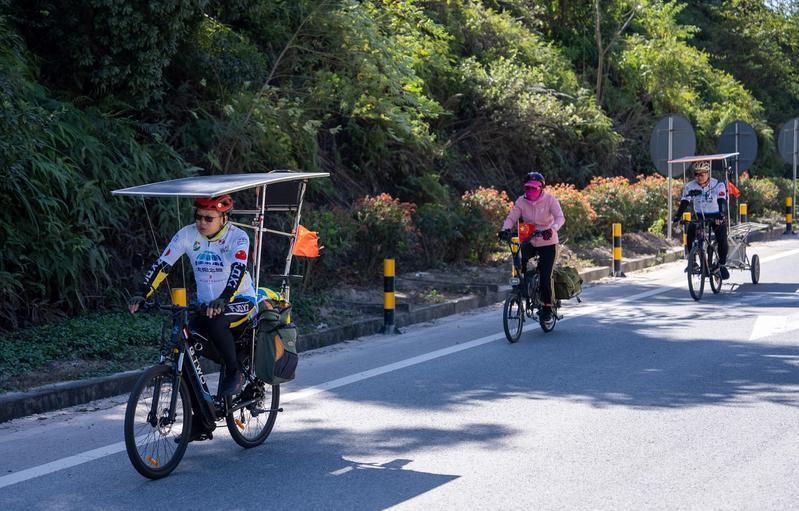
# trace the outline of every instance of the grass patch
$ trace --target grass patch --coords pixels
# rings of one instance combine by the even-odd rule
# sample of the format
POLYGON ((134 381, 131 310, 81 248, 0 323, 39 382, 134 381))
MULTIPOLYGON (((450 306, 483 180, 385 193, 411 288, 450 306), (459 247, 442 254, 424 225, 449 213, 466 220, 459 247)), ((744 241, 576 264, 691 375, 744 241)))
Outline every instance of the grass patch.
POLYGON ((157 360, 164 317, 152 314, 133 315, 123 312, 95 313, 66 320, 0 334, 0 391, 17 390, 54 381, 110 374, 122 370, 135 368, 157 360), (82 361, 72 365, 70 361, 82 361))

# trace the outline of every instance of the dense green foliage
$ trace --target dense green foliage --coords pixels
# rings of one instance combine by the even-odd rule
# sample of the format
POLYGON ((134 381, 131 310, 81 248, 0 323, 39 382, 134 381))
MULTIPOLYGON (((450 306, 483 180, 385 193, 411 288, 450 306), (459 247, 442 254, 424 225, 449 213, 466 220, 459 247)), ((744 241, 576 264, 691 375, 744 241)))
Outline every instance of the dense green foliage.
MULTIPOLYGON (((308 226, 320 230, 327 251, 318 269, 333 275, 374 267, 392 238, 397 252, 428 264, 465 257, 486 258, 490 227, 471 209, 475 196, 462 194, 485 186, 517 195, 519 175, 534 168, 545 172, 549 180, 578 186, 557 188, 575 214, 599 214, 599 221, 618 213, 643 230, 662 219, 652 181, 644 200, 638 191, 646 186, 615 181, 583 196, 576 192, 597 176, 628 178, 653 172, 648 153, 649 134, 657 118, 672 111, 686 116, 696 128, 699 151, 715 151, 717 135, 733 119, 748 121, 759 133, 760 153, 751 175, 785 176, 786 168, 775 155, 774 135, 780 123, 799 114, 799 19, 790 1, 771 8, 764 1, 562 0, 191 0, 126 2, 121 0, 0 2, 0 200, 9 206, 0 211, 0 317, 2 327, 99 306, 139 273, 135 261, 153 257, 152 235, 136 202, 109 197, 112 189, 194 173, 226 173, 291 168, 331 171, 331 182, 311 187, 308 226), (624 211, 601 213, 603 195, 620 199, 624 211), (368 245, 374 232, 383 237, 380 247, 368 245), (373 222, 365 232, 358 220, 373 222), (388 192, 392 201, 375 199, 388 192)), ((178 226, 170 201, 151 201, 156 241, 160 243, 178 226)), ((576 239, 589 233, 575 224, 568 234, 576 239)))

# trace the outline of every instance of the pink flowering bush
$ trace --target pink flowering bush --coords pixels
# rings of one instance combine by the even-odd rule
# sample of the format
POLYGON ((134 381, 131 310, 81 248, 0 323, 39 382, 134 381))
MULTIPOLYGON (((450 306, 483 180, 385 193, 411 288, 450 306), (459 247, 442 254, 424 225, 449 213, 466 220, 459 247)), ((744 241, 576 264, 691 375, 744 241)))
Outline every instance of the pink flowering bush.
POLYGON ((558 184, 547 188, 547 192, 551 194, 558 199, 564 214, 566 221, 563 227, 559 231, 559 238, 573 241, 587 239, 591 238, 594 232, 594 223, 598 216, 585 196, 571 184, 558 184))
POLYGON ((501 192, 493 188, 481 187, 475 190, 464 193, 461 199, 460 212, 462 219, 461 229, 462 237, 461 254, 470 259, 480 262, 486 262, 489 255, 497 243, 497 233, 513 205, 505 192, 501 192))

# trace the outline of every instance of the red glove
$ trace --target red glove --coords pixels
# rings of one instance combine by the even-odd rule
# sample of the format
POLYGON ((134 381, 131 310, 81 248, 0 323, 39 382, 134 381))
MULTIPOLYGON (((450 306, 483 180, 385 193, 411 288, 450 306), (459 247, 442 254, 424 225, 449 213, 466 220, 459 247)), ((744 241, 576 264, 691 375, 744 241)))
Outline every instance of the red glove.
POLYGON ((542 232, 542 238, 545 240, 550 240, 552 237, 553 233, 552 229, 547 229, 542 232))

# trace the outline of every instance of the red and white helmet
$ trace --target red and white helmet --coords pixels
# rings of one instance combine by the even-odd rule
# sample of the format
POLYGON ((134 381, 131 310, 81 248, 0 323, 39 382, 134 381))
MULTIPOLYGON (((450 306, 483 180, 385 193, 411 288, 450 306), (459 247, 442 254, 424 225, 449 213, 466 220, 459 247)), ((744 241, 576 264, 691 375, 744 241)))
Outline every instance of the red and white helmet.
POLYGON ((195 207, 199 209, 214 210, 224 213, 230 211, 233 207, 233 200, 231 196, 227 194, 217 197, 211 197, 207 198, 203 197, 199 197, 195 199, 195 207))

